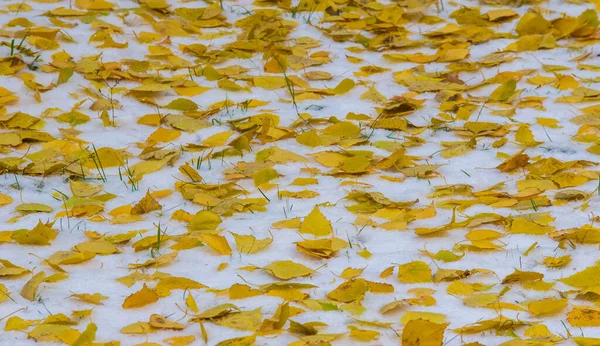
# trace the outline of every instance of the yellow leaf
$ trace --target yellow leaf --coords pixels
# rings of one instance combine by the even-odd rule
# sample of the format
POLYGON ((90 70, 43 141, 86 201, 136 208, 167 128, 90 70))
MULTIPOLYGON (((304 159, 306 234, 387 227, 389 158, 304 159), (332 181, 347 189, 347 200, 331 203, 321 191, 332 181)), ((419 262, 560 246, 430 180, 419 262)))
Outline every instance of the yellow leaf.
POLYGON ((169 294, 171 290, 179 289, 180 290, 189 290, 196 289, 205 288, 206 286, 200 283, 190 279, 184 277, 169 276, 161 279, 156 286, 155 291, 161 296, 165 296, 169 294))
POLYGON ((318 179, 314 178, 297 178, 289 185, 304 186, 311 185, 315 185, 319 183, 318 179))
POLYGON ((492 92, 489 97, 492 101, 502 102, 506 101, 515 93, 516 87, 516 80, 511 79, 501 85, 492 92))
POLYGON ((301 264, 291 261, 288 260, 284 261, 279 261, 273 262, 266 266, 262 268, 270 274, 280 279, 285 280, 289 280, 295 278, 307 276, 311 275, 315 273, 315 271, 301 264))
POLYGON ((44 204, 36 203, 24 203, 26 204, 21 204, 14 208, 16 209, 14 210, 25 213, 46 212, 51 212, 53 209, 49 206, 44 204))
POLYGON ((438 324, 442 324, 446 323, 446 316, 442 314, 430 312, 407 311, 401 318, 400 322, 405 325, 409 322, 415 320, 424 320, 438 324))
POLYGON ((349 243, 339 238, 334 237, 330 239, 305 240, 300 242, 296 242, 297 250, 304 253, 320 258, 330 258, 336 254, 340 249, 347 247, 349 243))
POLYGON ((199 319, 197 320, 206 319, 211 319, 224 316, 230 313, 234 310, 239 310, 236 305, 231 304, 227 303, 229 304, 222 304, 214 307, 202 312, 202 313, 198 314, 194 320, 199 319))
POLYGON ((562 126, 558 125, 558 119, 552 118, 545 118, 537 117, 536 120, 537 123, 545 127, 554 128, 562 128, 562 126))
POLYGON ((502 284, 515 283, 515 282, 524 283, 532 282, 542 280, 544 276, 543 274, 535 272, 522 271, 515 269, 515 271, 507 276, 502 280, 502 284))
POLYGON ((87 115, 83 113, 76 111, 70 111, 72 112, 67 112, 60 115, 56 117, 56 121, 57 120, 61 122, 70 124, 71 126, 75 126, 79 125, 84 124, 90 121, 91 118, 87 115))
POLYGON ((210 147, 223 146, 227 141, 234 133, 235 132, 230 132, 224 131, 226 132, 221 132, 213 135, 207 138, 201 142, 201 145, 205 147, 210 147))
POLYGON ((545 257, 543 263, 546 266, 550 268, 561 268, 567 265, 571 262, 571 258, 570 254, 565 256, 559 257, 545 257))
POLYGON ((82 332, 80 336, 72 343, 71 342, 70 346, 83 346, 91 344, 95 340, 96 336, 97 328, 96 324, 92 323, 89 323, 86 328, 84 332, 82 332))
POLYGON ((220 318, 217 318, 212 320, 215 324, 234 329, 246 331, 257 331, 260 327, 262 320, 262 316, 259 308, 251 311, 233 312, 228 314, 220 318))
POLYGON ((311 234, 315 236, 327 236, 333 233, 333 229, 330 221, 326 219, 317 206, 315 206, 305 219, 301 223, 299 232, 306 234, 311 234))
POLYGON ((26 283, 23 287, 20 293, 22 297, 30 301, 34 301, 36 298, 36 293, 38 288, 41 283, 45 281, 46 277, 45 272, 41 271, 35 275, 28 281, 26 283))
POLYGON ((12 239, 18 243, 24 245, 40 245, 45 246, 50 245, 53 240, 57 237, 58 232, 55 230, 49 227, 49 225, 41 223, 39 220, 38 223, 31 231, 25 230, 20 230, 14 231, 12 235, 12 239))
POLYGON ((149 136, 147 140, 153 142, 169 142, 177 138, 181 135, 181 131, 172 129, 168 129, 161 127, 154 132, 149 136))
POLYGON ((367 281, 359 278, 347 281, 341 284, 335 289, 327 294, 327 298, 334 300, 345 303, 349 303, 358 300, 362 300, 369 287, 367 281))
POLYGON ((535 141, 532 131, 530 130, 528 126, 520 126, 516 133, 515 137, 516 141, 526 146, 536 146, 543 143, 544 142, 541 142, 535 141))
POLYGON ((578 346, 595 346, 599 344, 600 344, 600 338, 580 337, 574 337, 573 340, 577 345, 578 346))
MULTIPOLYGON (((256 87, 262 88, 268 90, 274 90, 286 87, 287 85, 285 77, 281 76, 253 76, 253 82, 256 87)), ((294 83, 291 81, 288 82, 292 85, 294 83)))
POLYGON ((346 93, 353 89, 355 85, 355 83, 352 79, 346 78, 340 82, 335 88, 331 90, 333 94, 337 95, 341 95, 346 93))
POLYGON ((172 101, 168 104, 164 108, 182 111, 194 111, 198 109, 198 105, 194 102, 188 99, 184 98, 179 98, 172 101))
POLYGON ((19 331, 24 331, 33 325, 37 324, 41 321, 39 320, 25 320, 17 316, 11 316, 6 322, 6 324, 4 330, 7 331, 12 331, 10 330, 19 331))
POLYGON ((574 306, 573 310, 567 314, 567 319, 570 324, 574 327, 600 327, 600 308, 587 306, 574 306))
POLYGON ((350 337, 357 340, 364 342, 369 342, 374 340, 378 340, 381 335, 381 333, 377 331, 373 330, 370 330, 360 329, 353 326, 347 326, 350 330, 350 337))
POLYGON ((219 88, 229 91, 235 92, 240 91, 250 91, 250 88, 246 87, 244 87, 228 79, 220 79, 217 84, 219 88))
POLYGON ((347 158, 341 163, 340 167, 344 172, 353 174, 366 172, 369 167, 370 167, 371 163, 370 159, 368 157, 361 155, 356 155, 349 158, 347 158))
POLYGON ((272 162, 278 164, 290 162, 309 162, 306 158, 296 153, 282 149, 278 147, 271 147, 257 152, 256 157, 256 162, 272 162))
POLYGON ((131 89, 131 91, 146 92, 156 92, 163 91, 171 89, 171 86, 166 84, 145 84, 131 89))
POLYGON ((566 307, 568 303, 568 299, 562 299, 549 298, 529 303, 527 307, 531 315, 535 317, 544 316, 555 314, 561 311, 566 307))
POLYGON ((104 0, 76 0, 75 5, 79 8, 87 10, 109 10, 113 8, 114 8, 115 4, 111 2, 104 0))
POLYGON ((194 313, 198 313, 199 311, 196 301, 193 297, 191 293, 192 292, 188 292, 185 302, 186 306, 194 313))
POLYGON ((89 303, 96 305, 103 305, 102 301, 108 299, 108 297, 103 295, 99 293, 90 294, 86 293, 79 294, 73 293, 71 296, 82 300, 89 303))
POLYGON ((215 345, 216 346, 250 346, 254 344, 257 337, 253 336, 246 336, 244 337, 239 337, 226 340, 220 342, 215 345))
POLYGON ((173 89, 178 95, 183 96, 190 97, 198 95, 203 93, 209 90, 211 90, 211 88, 202 86, 196 86, 192 87, 174 87, 173 89))
POLYGON ((145 284, 144 284, 141 290, 127 297, 122 305, 123 309, 135 308, 144 306, 156 302, 159 298, 157 294, 154 290, 148 289, 145 284))
POLYGON ((120 330, 121 333, 126 334, 147 334, 147 333, 155 331, 147 322, 138 322, 131 324, 124 327, 120 330))
POLYGON ((60 85, 65 83, 70 79, 73 74, 73 69, 68 67, 64 68, 63 68, 59 71, 58 82, 57 80, 57 85, 60 85))
POLYGON ((537 34, 542 35, 548 33, 550 30, 551 26, 550 22, 543 17, 539 12, 526 12, 521 18, 517 24, 515 30, 520 36, 531 35, 535 35, 537 34))
POLYGON ((40 324, 28 333, 28 338, 31 338, 39 342, 55 342, 64 343, 70 345, 76 341, 79 338, 80 334, 77 330, 66 325, 54 324, 40 324))
POLYGON ((333 76, 329 73, 325 71, 308 71, 304 73, 305 77, 310 80, 329 80, 333 78, 333 76))
POLYGON ((289 228, 296 229, 300 228, 301 224, 301 222, 300 218, 293 218, 291 219, 283 220, 272 223, 272 227, 280 229, 283 228, 289 228))
POLYGON ((418 319, 409 321, 405 326, 402 332, 402 346, 438 346, 443 344, 444 340, 444 334, 446 327, 450 324, 446 323, 439 324, 426 320, 418 319))
POLYGON ((252 235, 241 235, 231 232, 234 238, 239 252, 245 254, 253 254, 263 250, 267 247, 273 242, 273 238, 257 239, 252 235))
POLYGON ((432 272, 429 266, 425 262, 421 261, 415 261, 400 265, 398 269, 398 278, 401 282, 408 283, 421 283, 432 282, 432 272))
POLYGON ((365 268, 346 268, 339 276, 346 280, 352 279, 361 275, 365 268))
POLYGON ((30 272, 30 271, 24 268, 14 265, 14 264, 7 260, 0 259, 0 278, 19 277, 17 276, 23 275, 30 272))
POLYGON ((4 284, 0 284, 0 303, 10 298, 10 293, 4 284))
POLYGON ((132 263, 128 265, 129 270, 130 269, 137 269, 147 267, 157 267, 168 264, 172 261, 177 257, 178 253, 177 251, 173 251, 173 252, 161 255, 161 256, 151 259, 150 259, 143 263, 132 263))
POLYGON ((151 195, 148 189, 146 195, 132 208, 130 213, 133 215, 145 214, 149 212, 162 209, 162 207, 151 195))
POLYGON ((226 238, 220 235, 214 234, 202 234, 200 237, 207 245, 222 255, 231 255, 232 251, 226 238))
POLYGON ((188 229, 190 232, 195 231, 212 231, 216 230, 219 225, 220 225, 222 221, 219 215, 210 211, 204 210, 195 214, 192 218, 188 225, 188 229))
POLYGON ((273 168, 265 168, 253 174, 252 177, 255 186, 259 186, 279 177, 279 173, 273 168))
MULTIPOLYGON (((170 344, 172 346, 185 346, 193 343, 196 339, 193 335, 188 335, 190 336, 181 336, 168 338, 163 340, 163 342, 170 344)), ((205 343, 207 342, 206 340, 205 343)))
POLYGON ((180 330, 185 329, 185 325, 179 323, 173 322, 162 316, 157 314, 152 314, 150 317, 149 324, 152 328, 161 329, 169 329, 180 330))
POLYGON ((543 226, 533 222, 526 220, 522 218, 515 218, 512 222, 508 232, 515 234, 543 235, 553 231, 553 228, 549 226, 543 226))
POLYGON ((591 266, 566 278, 560 279, 560 281, 566 284, 574 287, 583 288, 598 286, 600 286, 600 264, 591 266))
POLYGON ((81 243, 74 246, 73 250, 81 252, 85 252, 90 253, 101 255, 108 255, 117 253, 121 252, 111 243, 104 239, 97 239, 99 240, 94 240, 81 243))
POLYGON ((103 190, 103 185, 98 185, 81 181, 71 180, 70 183, 70 188, 74 196, 81 197, 89 197, 103 190))

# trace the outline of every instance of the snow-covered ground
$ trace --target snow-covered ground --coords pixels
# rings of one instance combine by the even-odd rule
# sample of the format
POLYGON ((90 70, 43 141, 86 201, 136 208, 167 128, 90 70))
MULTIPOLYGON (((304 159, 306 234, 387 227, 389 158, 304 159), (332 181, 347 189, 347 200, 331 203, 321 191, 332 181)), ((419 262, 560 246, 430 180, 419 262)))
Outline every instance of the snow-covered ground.
POLYGON ((596 4, 582 1, 321 1, 289 1, 97 0, 8 0, 1 3, 0 92, 0 242, 0 345, 20 345, 53 342, 75 345, 212 345, 243 336, 223 345, 463 345, 600 345, 600 276, 598 227, 600 130, 598 38, 596 4))

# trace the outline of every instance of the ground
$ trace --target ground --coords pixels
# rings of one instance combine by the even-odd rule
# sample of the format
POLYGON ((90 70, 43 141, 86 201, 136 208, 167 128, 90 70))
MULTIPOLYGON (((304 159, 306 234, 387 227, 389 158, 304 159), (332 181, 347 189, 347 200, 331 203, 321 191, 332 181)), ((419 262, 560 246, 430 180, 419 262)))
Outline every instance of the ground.
POLYGON ((0 92, 0 283, 0 344, 137 345, 507 345, 600 345, 600 280, 598 211, 599 205, 600 106, 597 2, 580 0, 562 1, 461 0, 337 1, 52 0, 6 1, 1 3, 0 92))

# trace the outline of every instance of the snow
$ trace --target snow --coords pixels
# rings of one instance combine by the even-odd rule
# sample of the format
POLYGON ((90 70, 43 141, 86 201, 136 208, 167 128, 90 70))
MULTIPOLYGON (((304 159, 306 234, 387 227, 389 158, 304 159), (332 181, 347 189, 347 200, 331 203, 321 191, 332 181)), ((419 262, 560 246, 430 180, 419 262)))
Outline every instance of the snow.
MULTIPOLYGON (((292 280, 319 286, 306 292, 314 299, 320 299, 344 281, 337 276, 346 268, 366 268, 360 277, 394 285, 394 294, 366 294, 360 319, 392 322, 399 332, 401 312, 381 316, 378 308, 394 300, 411 297, 407 290, 417 287, 433 288, 437 305, 408 307, 411 311, 427 311, 445 314, 450 324, 444 337, 447 346, 476 341, 495 346, 512 338, 489 333, 457 336, 450 330, 499 315, 493 309, 465 307, 460 298, 446 294, 447 282, 409 285, 400 283, 395 274, 383 280, 378 276, 386 267, 417 260, 426 261, 435 272, 436 264, 419 251, 450 250, 469 230, 461 228, 436 236, 422 237, 413 233, 416 227, 435 227, 449 223, 453 211, 439 208, 434 218, 411 222, 405 232, 353 225, 356 216, 345 209, 347 192, 356 187, 339 185, 345 178, 320 175, 318 187, 289 187, 294 178, 309 176, 301 171, 305 164, 291 163, 274 166, 282 176, 276 181, 283 190, 315 189, 321 195, 312 199, 278 199, 276 189, 263 191, 270 200, 266 212, 240 213, 225 218, 218 228, 263 239, 273 234, 274 243, 265 251, 250 255, 235 253, 231 256, 220 256, 206 246, 180 252, 175 262, 156 270, 176 276, 185 276, 219 291, 243 280, 260 286, 275 279, 262 271, 248 272, 237 269, 247 265, 264 266, 276 260, 292 260, 312 268, 323 267, 313 276, 292 280), (303 239, 292 229, 273 230, 271 224, 286 218, 305 217, 317 203, 333 203, 320 209, 333 224, 335 235, 354 244, 328 260, 312 258, 298 252, 294 243, 303 239), (373 255, 368 260, 356 254, 364 247, 373 255), (228 263, 227 269, 216 271, 220 263, 228 263)), ((129 244, 121 246, 122 254, 96 257, 86 263, 65 266, 70 278, 59 282, 40 285, 39 300, 30 303, 17 294, 30 276, 2 281, 14 298, 0 303, 0 319, 14 312, 23 319, 44 319, 50 314, 69 314, 73 310, 94 308, 91 319, 99 327, 97 342, 120 340, 123 345, 161 341, 171 336, 194 335, 198 346, 202 343, 198 326, 190 322, 183 332, 161 331, 145 335, 123 335, 119 330, 130 323, 147 320, 153 312, 187 324, 183 291, 177 291, 153 304, 141 308, 124 310, 121 306, 124 299, 141 288, 143 281, 128 287, 114 280, 132 273, 126 265, 151 259, 150 251, 134 252, 129 244), (110 297, 100 306, 93 306, 68 297, 71 293, 97 293, 110 297)), ((507 193, 516 193, 516 181, 524 176, 494 169, 502 160, 495 155, 499 152, 514 154, 522 147, 511 139, 503 148, 491 148, 492 138, 480 138, 474 151, 447 160, 439 155, 440 142, 461 139, 451 132, 427 130, 418 135, 428 143, 407 149, 409 155, 426 157, 429 164, 441 164, 439 177, 428 179, 407 178, 403 183, 389 182, 374 174, 357 177, 358 181, 372 185, 367 191, 380 192, 393 201, 419 200, 417 207, 430 206, 433 187, 446 184, 471 184, 475 192, 505 181, 507 193)), ((497 275, 476 275, 463 281, 497 285, 489 292, 499 292, 501 279, 516 269, 543 273, 549 283, 593 265, 598 258, 596 245, 580 245, 565 252, 549 237, 507 234, 502 238, 506 251, 471 252, 455 263, 437 263, 440 267, 458 269, 487 268, 497 275), (540 264, 545 256, 562 256, 569 253, 573 261, 563 269, 549 269, 540 264), (524 253, 535 241, 539 244, 527 257, 524 253)), ((486 106, 477 120, 508 124, 530 124, 535 138, 546 143, 526 150, 528 155, 568 160, 598 161, 598 156, 586 151, 588 144, 571 140, 580 126, 568 121, 580 112, 572 104, 552 102, 566 93, 548 86, 536 88, 521 81, 518 88, 526 88, 521 96, 544 96, 546 111, 520 108, 512 119, 490 115, 486 106), (536 117, 558 118, 561 129, 543 128, 535 122, 536 117)), ((203 209, 175 193, 158 201, 163 205, 163 213, 152 213, 136 224, 114 225, 107 222, 97 223, 82 219, 57 219, 55 227, 61 231, 52 246, 39 247, 0 243, 0 257, 32 271, 54 272, 41 264, 41 260, 89 239, 82 231, 90 230, 111 235, 137 229, 155 230, 154 225, 160 223, 172 235, 187 233, 186 223, 170 220, 172 212, 181 208, 192 214, 203 209)), ((12 173, 0 177, 0 191, 11 196, 16 202, 0 209, 0 230, 31 229, 39 220, 51 220, 63 205, 51 196, 54 191, 69 191, 68 182, 57 176, 43 178, 18 175, 20 191, 10 187, 16 181, 12 173), (34 213, 9 223, 19 202, 49 204, 55 211, 50 214, 34 213)), ((248 99, 271 101, 260 109, 223 111, 213 117, 224 123, 182 135, 166 147, 176 149, 188 143, 198 143, 216 133, 229 130, 225 122, 266 111, 279 115, 283 127, 298 119, 292 104, 279 101, 290 97, 286 89, 271 91, 255 88, 251 92, 225 92, 213 82, 198 78, 199 84, 214 88, 191 99, 202 107, 227 99, 240 103, 248 99)), ((349 53, 344 49, 356 44, 335 42, 297 17, 298 27, 291 33, 292 38, 308 36, 322 41, 319 50, 330 51, 333 62, 322 67, 311 67, 306 70, 326 70, 335 77, 332 81, 310 83, 314 88, 333 87, 359 68, 345 59, 345 54, 364 58, 366 63, 392 69, 367 78, 388 98, 409 91, 394 81, 392 73, 418 64, 389 62, 376 52, 349 53)), ((144 141, 156 128, 135 124, 139 116, 155 112, 155 108, 129 97, 115 95, 123 107, 115 112, 118 127, 104 127, 90 110, 91 121, 78 127, 80 138, 99 147, 125 148, 136 157, 141 151, 135 144, 144 141)), ((104 63, 129 58, 144 60, 148 47, 137 42, 132 34, 153 29, 131 13, 123 18, 126 25, 112 13, 101 19, 124 28, 125 33, 112 35, 117 42, 129 42, 127 49, 97 49, 86 41, 93 32, 88 23, 64 30, 79 43, 60 43, 75 60, 101 52, 104 63)), ((66 111, 81 100, 68 96, 89 82, 76 72, 68 83, 42 94, 43 103, 34 102, 33 93, 16 76, 0 78, 0 85, 17 93, 21 101, 7 108, 7 114, 18 110, 36 116, 51 106, 66 111)), ((166 167, 141 179, 137 192, 127 189, 119 179, 117 169, 108 169, 103 191, 119 196, 106 203, 105 210, 139 201, 148 190, 174 189, 179 165, 197 158, 200 153, 183 152, 174 167, 166 167)), ((461 72, 461 79, 472 85, 500 72, 542 68, 540 64, 558 64, 576 69, 577 63, 569 60, 595 48, 592 44, 580 51, 563 48, 520 53, 515 61, 472 73, 461 72)), ((348 111, 377 117, 373 102, 359 100, 366 87, 358 86, 345 95, 298 103, 301 112, 310 112, 314 118, 345 118, 348 111)), ((209 183, 223 182, 223 170, 236 165, 238 161, 253 162, 257 151, 274 145, 304 156, 332 148, 302 146, 292 138, 272 143, 252 145, 253 151, 240 158, 229 157, 201 167, 199 174, 209 183)), ((246 311, 261 307, 264 318, 272 316, 282 299, 264 295, 232 302, 227 295, 199 290, 192 292, 201 311, 229 301, 246 311)), ((596 195, 585 211, 574 208, 575 203, 539 208, 539 212, 551 212, 556 230, 578 227, 590 223, 590 217, 600 204, 596 195)), ((293 318, 297 322, 322 321, 329 325, 323 333, 345 333, 352 320, 350 313, 335 311, 308 311, 293 318)), ((599 328, 574 328, 564 324, 564 313, 541 319, 555 335, 600 337, 599 328)), ((502 301, 517 303, 556 295, 570 287, 557 282, 556 292, 537 292, 514 285, 502 301)), ((0 23, 22 16, 40 25, 52 25, 42 14, 58 4, 31 3, 33 11, 0 14, 0 23)), ((423 107, 405 118, 414 124, 423 127, 440 112, 431 92, 416 97, 428 99, 423 107)), ((578 5, 555 0, 542 4, 546 18, 558 18, 562 12, 576 16, 591 5, 578 5)), ((210 346, 227 339, 251 334, 206 322, 210 346)), ((495 40, 471 47, 470 61, 501 50, 513 40, 495 40)), ((261 53, 249 60, 233 59, 216 67, 238 64, 251 69, 248 74, 264 75, 261 53)), ((0 345, 34 345, 24 332, 0 332, 0 345)), ((233 5, 255 8, 251 1, 222 1, 229 23, 245 16, 233 5)), ((477 205, 464 211, 467 216, 490 211, 506 216, 531 212, 477 205)), ((258 345, 285 345, 298 339, 290 333, 257 338, 258 345)), ((364 345, 396 345, 401 343, 393 330, 367 327, 381 331, 381 338, 364 345)), ((432 6, 429 14, 445 18, 460 5, 477 6, 479 2, 461 0, 439 12, 432 6)), ((59 128, 69 127, 48 118, 43 130, 60 138, 59 128)), ((249 178, 238 183, 255 198, 263 197, 249 178)), ((503 310, 502 315, 527 321, 534 320, 526 312, 503 310)), ((446 24, 431 25, 414 24, 410 29, 414 33, 436 30, 446 24)), ((217 47, 235 40, 234 34, 201 43, 217 47)), ((198 43, 194 38, 171 37, 173 51, 178 53, 177 44, 198 43)), ((366 145, 350 148, 354 150, 372 150, 376 156, 389 156, 387 151, 366 145)), ((56 74, 35 73, 37 81, 45 85, 55 80, 56 74)), ((375 130, 369 141, 388 140, 389 131, 375 130)), ((473 91, 472 96, 488 96, 497 84, 473 91)), ((114 0, 120 9, 140 6, 134 1, 114 0)), ((493 29, 497 32, 513 31, 516 20, 493 29)), ((156 99, 164 105, 179 96, 172 92, 156 99)), ((332 343, 336 345, 358 344, 346 335, 332 343)), ((426 71, 445 70, 444 63, 425 64, 426 71)), ((599 184, 593 179, 577 189, 593 191, 599 184)), ((175 6, 205 6, 204 2, 170 2, 175 6)), ((577 70, 576 76, 587 78, 596 76, 595 72, 577 70)), ((50 62, 50 52, 43 52, 41 61, 50 62)), ((311 159, 308 166, 328 170, 311 159)), ((417 48, 401 51, 410 54, 425 50, 417 48)), ((523 15, 530 6, 513 9, 523 15)), ((227 232, 222 233, 233 246, 233 237, 227 232)), ((485 225, 485 229, 502 230, 499 226, 485 225)), ((118 86, 132 88, 136 83, 123 83, 118 86)), ((481 6, 482 14, 494 7, 481 6)), ((319 17, 316 13, 311 22, 316 23, 319 17)), ((396 133, 401 141, 406 133, 396 133)), ((87 321, 76 328, 83 330, 87 321)), ((218 30, 202 29, 206 33, 218 30)))

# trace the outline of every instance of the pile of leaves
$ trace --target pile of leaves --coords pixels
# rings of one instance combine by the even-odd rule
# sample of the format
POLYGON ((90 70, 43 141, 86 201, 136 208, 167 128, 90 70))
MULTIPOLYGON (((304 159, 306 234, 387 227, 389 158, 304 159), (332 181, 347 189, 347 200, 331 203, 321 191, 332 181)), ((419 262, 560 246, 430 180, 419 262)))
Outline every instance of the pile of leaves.
POLYGON ((271 344, 297 346, 348 344, 421 346, 448 345, 600 345, 600 263, 596 254, 600 243, 600 169, 600 66, 596 46, 600 40, 597 0, 542 1, 318 0, 12 0, 1 3, 0 62, 0 324, 0 344, 33 341, 72 345, 194 345, 243 346, 271 344))

